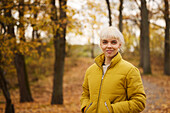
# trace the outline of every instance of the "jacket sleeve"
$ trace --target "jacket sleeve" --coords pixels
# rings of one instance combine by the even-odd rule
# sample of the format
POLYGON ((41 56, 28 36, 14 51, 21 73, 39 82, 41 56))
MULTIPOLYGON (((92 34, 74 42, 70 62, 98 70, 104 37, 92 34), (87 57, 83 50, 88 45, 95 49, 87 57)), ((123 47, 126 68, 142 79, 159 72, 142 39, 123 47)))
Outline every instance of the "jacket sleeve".
POLYGON ((84 80, 83 85, 82 84, 83 90, 82 95, 80 100, 81 102, 81 112, 83 108, 87 106, 86 105, 88 102, 90 98, 89 96, 90 96, 89 92, 88 79, 87 74, 88 76, 87 72, 86 72, 84 80))
POLYGON ((127 75, 126 80, 126 84, 125 82, 126 86, 127 96, 127 101, 123 101, 115 103, 111 105, 113 109, 114 113, 138 113, 144 110, 146 102, 146 96, 144 90, 143 85, 140 74, 139 70, 135 67, 134 67, 132 68, 131 68, 127 75))

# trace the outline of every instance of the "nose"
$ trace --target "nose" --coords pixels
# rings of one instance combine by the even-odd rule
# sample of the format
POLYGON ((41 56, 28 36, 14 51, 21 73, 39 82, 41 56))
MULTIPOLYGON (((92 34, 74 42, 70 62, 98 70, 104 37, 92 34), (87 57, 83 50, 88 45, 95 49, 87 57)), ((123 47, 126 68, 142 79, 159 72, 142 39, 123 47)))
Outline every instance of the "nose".
POLYGON ((112 47, 110 42, 109 44, 108 42, 107 46, 108 48, 112 47))

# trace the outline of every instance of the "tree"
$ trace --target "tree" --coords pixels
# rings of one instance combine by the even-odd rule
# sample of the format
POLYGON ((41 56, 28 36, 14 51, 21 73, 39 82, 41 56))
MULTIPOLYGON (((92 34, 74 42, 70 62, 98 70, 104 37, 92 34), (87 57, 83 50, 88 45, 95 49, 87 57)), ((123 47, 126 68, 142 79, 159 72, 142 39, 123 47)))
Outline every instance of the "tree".
MULTIPOLYGON (((14 106, 11 101, 10 94, 8 90, 6 80, 4 76, 4 72, 1 66, 3 65, 0 65, 0 88, 1 88, 6 100, 6 104, 5 113, 14 113, 14 106)), ((1 59, 1 54, 0 56, 0 61, 1 59)), ((2 64, 1 60, 0 63, 2 64)))
POLYGON ((123 18, 122 20, 123 15, 122 17, 123 4, 123 0, 120 0, 119 13, 119 29, 121 33, 123 30, 123 26, 122 22, 123 18))
POLYGON ((19 47, 20 43, 22 45, 26 40, 25 37, 25 30, 23 22, 24 24, 24 0, 19 0, 19 4, 18 8, 19 12, 19 36, 20 42, 17 46, 18 46, 17 48, 15 48, 17 52, 16 54, 15 52, 15 57, 14 62, 15 60, 15 65, 17 72, 18 80, 19 84, 20 96, 20 102, 29 102, 33 101, 33 100, 30 89, 28 80, 27 69, 26 71, 25 56, 24 57, 23 53, 20 52, 18 48, 19 47))
POLYGON ((164 55, 164 73, 168 75, 170 75, 170 26, 169 11, 169 5, 168 0, 164 0, 165 6, 164 17, 166 25, 165 32, 165 44, 164 48, 165 46, 164 55))
POLYGON ((63 80, 64 68, 65 50, 65 46, 66 40, 65 38, 66 34, 67 18, 66 13, 67 5, 67 0, 59 0, 59 17, 57 17, 57 9, 55 5, 55 0, 51 0, 52 9, 51 13, 52 11, 51 19, 54 21, 56 29, 55 27, 54 29, 55 33, 54 38, 54 44, 55 54, 54 71, 53 88, 53 90, 51 104, 63 104, 63 80), (57 26, 59 26, 58 28, 57 26))
POLYGON ((146 74, 151 74, 150 58, 150 54, 149 41, 149 24, 148 15, 148 11, 146 5, 146 0, 141 0, 141 21, 140 30, 141 28, 140 37, 140 54, 141 62, 139 62, 143 64, 141 64, 143 67, 143 73, 146 74))
MULTIPOLYGON (((95 37, 94 37, 94 28, 92 27, 93 30, 92 30, 92 37, 91 38, 92 39, 92 44, 91 45, 92 48, 91 48, 91 58, 95 58, 95 56, 94 56, 94 48, 95 48, 95 44, 94 45, 95 37)), ((92 25, 93 26, 93 25, 92 25)))
MULTIPOLYGON (((5 17, 1 20, 0 21, 0 29, 1 27, 0 32, 0 87, 2 90, 4 96, 6 100, 6 102, 5 113, 14 113, 14 105, 12 103, 9 91, 7 85, 7 81, 6 83, 4 68, 6 64, 7 64, 9 63, 5 62, 6 60, 4 56, 6 56, 3 54, 7 51, 5 51, 8 45, 7 46, 5 41, 9 41, 7 40, 13 37, 8 37, 7 33, 12 30, 11 27, 12 29, 12 22, 6 23, 6 19, 12 19, 10 18, 11 16, 11 7, 7 7, 10 9, 6 9, 6 7, 3 8, 5 9, 0 10, 0 16, 5 17), (8 32, 7 31, 8 28, 8 32), (2 16, 3 15, 5 16, 2 16), (2 32, 3 31, 5 32, 2 32)), ((3 6, 7 6, 7 3, 10 2, 11 4, 11 1, 3 0, 2 3, 3 6)), ((8 48, 9 50, 9 47, 8 48)))
POLYGON ((109 26, 112 26, 112 20, 111 13, 110 4, 109 0, 106 0, 108 11, 109 22, 109 26))

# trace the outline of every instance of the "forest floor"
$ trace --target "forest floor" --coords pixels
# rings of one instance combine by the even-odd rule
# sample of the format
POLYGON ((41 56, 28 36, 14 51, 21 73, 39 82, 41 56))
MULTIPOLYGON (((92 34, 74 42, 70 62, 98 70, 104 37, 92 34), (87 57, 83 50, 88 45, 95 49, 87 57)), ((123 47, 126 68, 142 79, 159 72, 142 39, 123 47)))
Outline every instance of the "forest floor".
MULTIPOLYGON (((66 64, 63 82, 64 104, 62 105, 51 105, 50 102, 51 102, 52 86, 53 77, 51 76, 45 77, 47 78, 40 79, 34 83, 31 84, 31 90, 33 98, 34 98, 34 102, 19 103, 19 91, 18 89, 14 89, 10 90, 11 97, 12 99, 12 103, 14 104, 15 110, 16 113, 81 113, 80 110, 80 98, 82 90, 82 85, 86 69, 94 62, 91 58, 79 58, 73 62, 70 62, 72 58, 66 58, 66 64)), ((142 78, 147 97, 147 102, 145 110, 141 113, 170 113, 170 81, 170 77, 162 75, 155 74, 151 75, 143 76, 142 74, 142 78)), ((0 94, 0 113, 5 113, 5 99, 2 94, 1 92, 0 94)))

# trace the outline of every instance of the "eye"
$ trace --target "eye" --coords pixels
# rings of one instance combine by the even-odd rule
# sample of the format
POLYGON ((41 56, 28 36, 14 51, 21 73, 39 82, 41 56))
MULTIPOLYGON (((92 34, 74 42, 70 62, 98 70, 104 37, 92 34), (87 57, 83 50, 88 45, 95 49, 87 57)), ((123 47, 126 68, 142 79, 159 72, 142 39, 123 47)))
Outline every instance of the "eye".
POLYGON ((117 44, 117 40, 113 40, 110 42, 114 45, 117 44))
POLYGON ((103 44, 107 44, 109 42, 107 40, 103 40, 102 42, 103 44))

